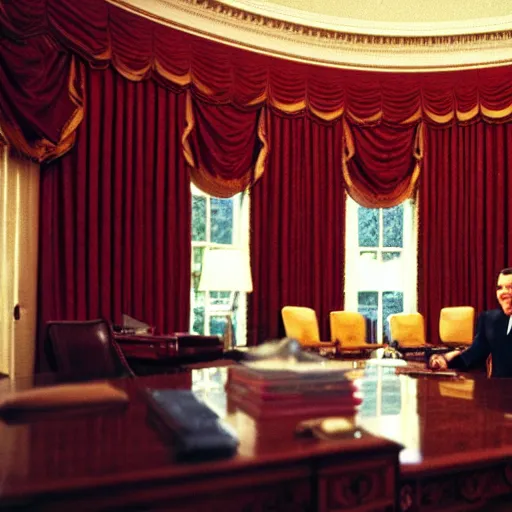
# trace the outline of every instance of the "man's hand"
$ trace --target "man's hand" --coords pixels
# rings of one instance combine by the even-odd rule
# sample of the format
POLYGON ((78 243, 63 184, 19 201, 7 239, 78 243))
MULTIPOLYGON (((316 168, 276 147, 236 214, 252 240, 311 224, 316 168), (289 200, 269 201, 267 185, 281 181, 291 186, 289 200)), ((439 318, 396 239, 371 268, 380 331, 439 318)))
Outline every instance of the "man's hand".
POLYGON ((443 355, 439 354, 435 354, 430 357, 429 363, 429 367, 433 370, 438 370, 442 371, 448 369, 448 363, 446 359, 443 355))

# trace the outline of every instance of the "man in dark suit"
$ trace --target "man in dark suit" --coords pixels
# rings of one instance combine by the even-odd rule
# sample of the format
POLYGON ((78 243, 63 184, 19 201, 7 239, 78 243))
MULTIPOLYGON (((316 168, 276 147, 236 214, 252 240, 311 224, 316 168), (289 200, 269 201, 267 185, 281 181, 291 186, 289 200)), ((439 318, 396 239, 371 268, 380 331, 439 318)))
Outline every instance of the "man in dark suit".
POLYGON ((432 369, 439 370, 451 369, 462 370, 467 370, 484 365, 489 355, 492 355, 492 377, 512 377, 512 267, 500 271, 497 282, 496 293, 501 309, 485 311, 479 315, 475 337, 471 346, 463 351, 455 351, 442 355, 437 354, 430 358, 429 364, 432 369))

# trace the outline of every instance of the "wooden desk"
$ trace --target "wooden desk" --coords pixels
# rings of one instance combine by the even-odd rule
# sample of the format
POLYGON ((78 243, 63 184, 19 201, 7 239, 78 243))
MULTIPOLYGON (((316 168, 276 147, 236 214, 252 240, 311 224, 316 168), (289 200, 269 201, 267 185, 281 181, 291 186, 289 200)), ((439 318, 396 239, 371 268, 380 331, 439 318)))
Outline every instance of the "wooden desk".
POLYGON ((130 405, 124 410, 77 416, 57 415, 24 425, 7 425, 0 422, 0 509, 9 510, 21 509, 57 511, 125 510, 234 511, 295 511, 327 510, 393 511, 400 445, 361 431, 360 436, 330 442, 296 437, 294 433, 295 422, 272 421, 259 424, 237 409, 228 409, 223 384, 226 369, 214 369, 112 381, 130 394, 130 405), (231 459, 214 462, 179 464, 174 462, 171 442, 166 442, 147 424, 147 408, 138 391, 139 386, 193 388, 199 395, 207 398, 236 430, 240 438, 239 453, 231 459))
MULTIPOLYGON (((446 512, 473 510, 495 510, 487 504, 495 497, 510 496, 512 489, 512 379, 489 380, 479 374, 463 380, 395 375, 395 369, 366 362, 354 362, 365 371, 360 383, 365 398, 355 421, 364 433, 362 437, 329 442, 294 437, 294 421, 257 422, 239 410, 228 407, 223 386, 227 368, 213 368, 113 382, 130 393, 131 402, 126 410, 96 415, 48 418, 31 424, 13 426, 0 423, 0 509, 10 510, 24 506, 31 510, 100 510, 133 507, 146 510, 277 510, 318 510, 391 511, 396 495, 396 510, 446 512), (147 409, 137 392, 138 386, 190 388, 216 408, 237 431, 241 441, 238 455, 229 460, 196 464, 178 464, 173 461, 173 450, 146 422, 147 409)), ((3 379, 0 383, 0 393, 12 385, 21 383, 3 379)))

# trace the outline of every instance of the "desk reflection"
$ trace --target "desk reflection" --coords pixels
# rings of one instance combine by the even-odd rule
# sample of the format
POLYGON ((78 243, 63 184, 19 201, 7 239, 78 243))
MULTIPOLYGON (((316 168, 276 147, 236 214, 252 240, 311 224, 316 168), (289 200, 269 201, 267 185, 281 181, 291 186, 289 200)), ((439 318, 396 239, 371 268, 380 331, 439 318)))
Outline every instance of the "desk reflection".
POLYGON ((402 467, 425 463, 434 463, 442 458, 459 457, 463 454, 467 458, 485 453, 490 457, 507 452, 512 452, 512 379, 488 379, 480 375, 470 375, 457 379, 442 379, 434 376, 413 378, 407 375, 395 375, 395 368, 367 367, 360 385, 364 395, 363 402, 356 418, 357 425, 376 435, 380 435, 405 445, 399 456, 402 467))
POLYGON ((422 457, 421 452, 419 431, 420 424, 417 406, 417 380, 404 375, 396 376, 394 367, 368 366, 364 373, 364 378, 360 380, 359 385, 363 395, 363 402, 356 417, 356 424, 374 434, 384 436, 402 444, 404 448, 400 454, 400 462, 405 464, 420 462, 422 457))

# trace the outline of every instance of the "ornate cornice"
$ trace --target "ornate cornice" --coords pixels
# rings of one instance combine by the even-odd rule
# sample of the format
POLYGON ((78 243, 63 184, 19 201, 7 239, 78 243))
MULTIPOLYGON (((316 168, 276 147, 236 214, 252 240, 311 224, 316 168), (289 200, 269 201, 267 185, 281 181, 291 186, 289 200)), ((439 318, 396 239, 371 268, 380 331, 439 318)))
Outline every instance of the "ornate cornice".
POLYGON ((424 71, 466 69, 512 64, 512 16, 493 19, 458 21, 451 23, 372 23, 321 16, 309 21, 302 12, 273 7, 270 1, 267 10, 242 8, 238 4, 243 2, 211 0, 106 0, 112 4, 150 19, 196 35, 237 47, 285 59, 332 67, 386 71, 424 71))

